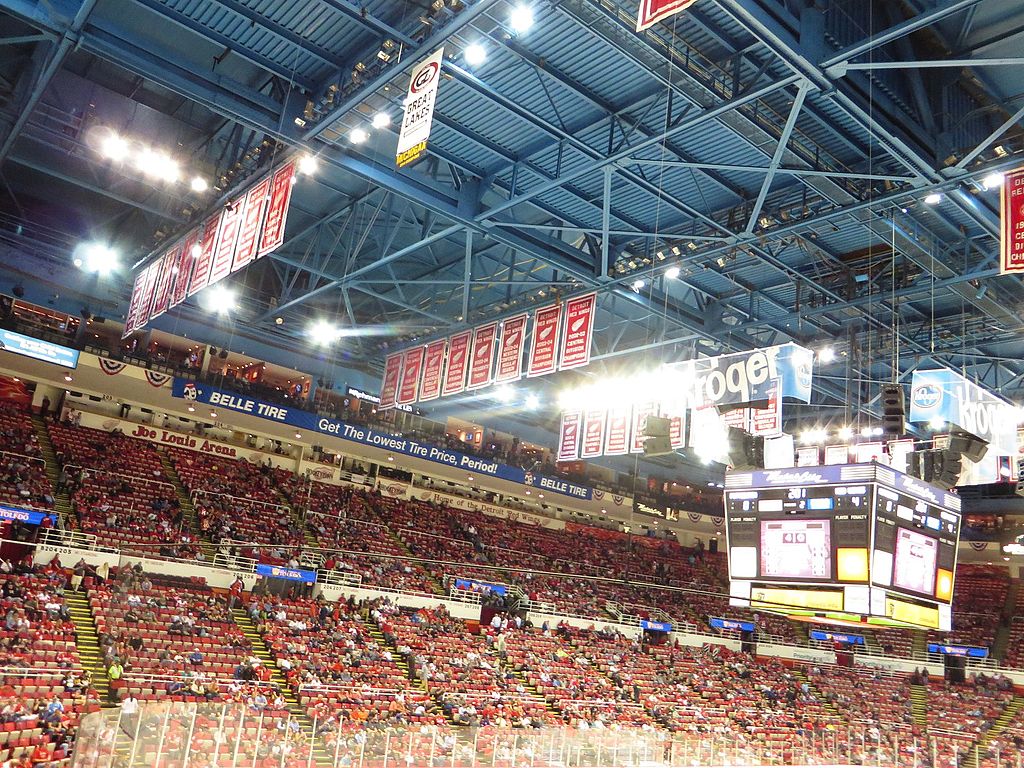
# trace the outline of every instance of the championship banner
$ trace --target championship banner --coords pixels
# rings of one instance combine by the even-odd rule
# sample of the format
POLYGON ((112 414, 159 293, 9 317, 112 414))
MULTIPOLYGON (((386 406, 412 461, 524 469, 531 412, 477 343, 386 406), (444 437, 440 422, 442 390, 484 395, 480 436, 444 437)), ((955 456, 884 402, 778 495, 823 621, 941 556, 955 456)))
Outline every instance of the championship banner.
POLYGON ((594 458, 602 455, 604 446, 604 438, 608 412, 604 410, 586 411, 583 423, 583 434, 580 452, 580 458, 594 458))
POLYGON ((779 388, 777 383, 768 391, 768 406, 764 409, 751 409, 750 414, 750 434, 766 437, 779 437, 782 433, 782 400, 778 395, 779 388))
POLYGON ((136 330, 143 327, 149 321, 153 298, 156 283, 159 277, 159 273, 160 261, 152 262, 145 272, 146 278, 142 287, 142 291, 136 319, 136 324, 132 330, 136 330))
POLYGON ((469 350, 472 337, 472 331, 464 331, 450 337, 449 342, 448 364, 443 381, 442 394, 447 396, 464 392, 466 375, 469 363, 469 350))
POLYGON ((629 435, 631 410, 628 405, 612 407, 608 412, 605 433, 605 443, 603 453, 608 456, 617 455, 623 455, 629 453, 629 435))
POLYGON ((154 299, 151 320, 167 312, 170 299, 170 293, 178 268, 178 264, 182 250, 180 242, 177 246, 171 248, 158 263, 160 264, 160 274, 154 294, 154 299))
POLYGON ((439 83, 444 50, 442 46, 412 71, 404 106, 405 110, 396 148, 396 163, 398 167, 403 167, 417 160, 425 153, 431 128, 434 106, 439 83))
POLYGON ((653 415, 657 415, 659 408, 658 403, 654 402, 647 402, 649 403, 638 404, 634 406, 632 421, 630 453, 643 453, 643 449, 645 440, 644 435, 646 428, 647 417, 653 415))
POLYGON ((745 431, 749 431, 750 421, 750 410, 746 408, 736 408, 721 414, 722 423, 727 427, 734 427, 745 431))
POLYGON ((147 270, 142 270, 135 276, 128 309, 122 338, 127 337, 139 326, 137 321, 141 304, 143 291, 147 275, 147 270))
POLYGON ((273 173, 270 189, 270 196, 256 259, 260 258, 277 249, 283 242, 287 217, 294 180, 295 162, 290 161, 273 173))
POLYGON ((405 351, 403 358, 401 381, 396 399, 399 405, 411 405, 417 401, 424 353, 424 347, 417 347, 405 351))
POLYGON ((271 178, 267 177, 252 187, 246 195, 244 210, 237 247, 235 251, 231 267, 232 273, 245 266, 255 258, 268 195, 271 183, 271 178))
POLYGON ((494 378, 495 382, 506 382, 520 380, 522 373, 522 354, 528 316, 526 313, 504 320, 499 341, 499 349, 497 357, 497 365, 494 378))
POLYGON ((209 284, 210 269, 220 229, 220 214, 217 213, 207 219, 201 227, 202 234, 199 239, 199 252, 195 259, 195 263, 191 281, 189 285, 188 295, 193 296, 209 284))
POLYGON ((380 398, 379 410, 386 410, 395 407, 398 388, 403 366, 404 358, 403 353, 393 353, 386 358, 380 398))
POLYGON ((560 372, 589 365, 596 306, 596 292, 565 301, 565 331, 562 342, 559 368, 560 372))
POLYGON ((230 273, 243 218, 245 197, 241 195, 226 205, 221 216, 220 231, 217 244, 214 250, 210 270, 208 284, 213 285, 225 277, 230 273))
POLYGON ((442 383, 442 371, 447 343, 447 339, 442 339, 426 345, 425 351, 419 397, 420 402, 424 402, 437 399, 440 394, 442 383))
POLYGON ((471 390, 479 389, 488 386, 491 382, 491 372, 494 353, 494 343, 497 331, 497 323, 490 323, 479 327, 474 330, 472 352, 466 389, 471 390))
POLYGON ((1001 274, 1024 272, 1024 169, 1005 175, 1001 191, 1001 237, 1000 254, 1001 274))
POLYGON ((639 32, 653 25, 658 22, 686 9, 697 0, 640 0, 636 31, 639 32))
POLYGON ((679 415, 670 417, 670 428, 669 432, 670 442, 670 447, 674 449, 685 448, 685 426, 686 424, 685 415, 679 415))
POLYGON ((580 445, 580 426, 583 412, 577 411, 563 413, 560 426, 557 461, 570 461, 578 458, 580 445))
POLYGON ((176 307, 185 299, 195 263, 195 257, 193 253, 201 235, 201 230, 195 229, 186 236, 178 264, 178 270, 171 293, 170 308, 176 307))
POLYGON ((549 306, 535 311, 532 342, 527 375, 531 377, 547 374, 555 371, 557 366, 557 354, 560 331, 562 308, 561 304, 549 306))

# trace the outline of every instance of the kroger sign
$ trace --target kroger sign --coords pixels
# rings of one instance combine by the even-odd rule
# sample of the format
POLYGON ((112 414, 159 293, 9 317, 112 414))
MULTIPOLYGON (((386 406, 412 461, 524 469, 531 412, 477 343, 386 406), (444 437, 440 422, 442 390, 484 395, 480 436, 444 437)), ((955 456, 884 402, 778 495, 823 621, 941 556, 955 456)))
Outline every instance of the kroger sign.
POLYGON ((696 405, 707 403, 718 405, 731 405, 768 400, 776 380, 780 381, 780 396, 810 402, 812 378, 813 354, 810 350, 792 343, 728 355, 684 361, 673 367, 686 374, 690 389, 689 396, 696 405))

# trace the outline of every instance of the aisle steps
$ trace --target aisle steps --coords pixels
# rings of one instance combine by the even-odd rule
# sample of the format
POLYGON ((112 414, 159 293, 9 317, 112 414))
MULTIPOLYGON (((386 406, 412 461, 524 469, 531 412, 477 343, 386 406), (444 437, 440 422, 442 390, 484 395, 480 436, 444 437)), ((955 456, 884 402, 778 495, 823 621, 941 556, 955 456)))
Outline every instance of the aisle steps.
POLYGON ((55 451, 44 420, 38 414, 32 414, 31 419, 38 441, 41 454, 45 462, 45 471, 53 490, 54 506, 61 518, 66 529, 73 530, 79 530, 78 520, 73 510, 70 498, 65 489, 59 487, 60 470, 55 451))
POLYGON ((911 694, 910 692, 912 715, 915 725, 922 729, 927 728, 927 703, 928 699, 927 686, 915 683, 911 685, 911 694))
POLYGON ((1004 732, 1024 708, 1024 698, 1015 695, 988 731, 987 731, 969 748, 960 762, 961 768, 979 768, 980 756, 986 752, 988 746, 994 738, 1004 732))
POLYGON ((92 677, 93 686, 99 695, 103 707, 115 706, 109 702, 109 682, 103 662, 102 652, 93 613, 85 593, 69 589, 65 590, 64 597, 75 628, 77 649, 84 669, 89 671, 92 677))
POLYGON ((159 453, 163 471, 165 476, 173 485, 187 528, 195 534, 197 543, 205 555, 207 562, 212 562, 217 550, 210 541, 202 536, 198 516, 187 490, 176 471, 173 464, 165 450, 160 450, 159 453))
POLYGON ((249 615, 244 609, 236 608, 232 610, 233 618, 251 644, 253 656, 261 660, 264 666, 272 671, 271 681, 281 692, 290 713, 311 738, 313 764, 325 768, 331 768, 334 762, 333 757, 313 736, 313 721, 309 718, 299 700, 278 668, 272 655, 249 615))

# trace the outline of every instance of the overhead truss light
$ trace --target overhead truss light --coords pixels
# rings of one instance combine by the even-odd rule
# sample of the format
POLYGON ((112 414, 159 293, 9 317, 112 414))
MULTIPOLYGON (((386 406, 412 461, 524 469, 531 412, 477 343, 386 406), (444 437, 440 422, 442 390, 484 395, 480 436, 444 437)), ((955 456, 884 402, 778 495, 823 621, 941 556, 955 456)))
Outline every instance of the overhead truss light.
POLYGON ((534 20, 534 15, 532 7, 526 4, 521 4, 513 8, 509 16, 509 24, 513 31, 518 34, 522 34, 526 32, 533 26, 534 20))
POLYGON ((665 277, 671 280, 679 277, 681 273, 681 268, 678 266, 672 266, 665 270, 665 277))
POLYGON ((122 161, 128 156, 130 149, 129 143, 122 137, 116 133, 110 132, 102 141, 100 147, 101 154, 105 157, 113 161, 118 162, 122 161))
POLYGON ((87 243, 75 250, 74 265, 86 272, 104 276, 109 274, 119 267, 119 255, 110 247, 101 243, 87 243))
POLYGON ((365 143, 369 137, 368 133, 363 128, 353 128, 349 134, 349 139, 352 144, 359 145, 365 143))
POLYGON ((205 192, 210 187, 207 181, 201 177, 197 176, 192 178, 190 185, 192 191, 199 193, 205 192))
POLYGON ((387 127, 390 125, 391 121, 390 115, 386 112, 381 111, 374 114, 372 121, 372 125, 374 129, 382 129, 387 127))
POLYGON ((220 283, 218 283, 206 289, 203 293, 203 303, 208 311, 218 314, 225 314, 237 309, 237 293, 231 288, 220 283))
POLYGON ((931 193, 924 198, 924 202, 929 205, 936 205, 942 201, 942 197, 941 193, 933 192, 935 193, 931 193))
POLYGON ((483 63, 486 59, 487 53, 485 48, 480 43, 473 43, 466 47, 463 54, 465 62, 471 66, 477 66, 483 63))
POLYGON ((309 334, 314 343, 323 346, 327 346, 333 343, 342 337, 343 333, 341 328, 325 320, 319 320, 312 325, 309 330, 309 334))
POLYGON ((1004 174, 995 172, 985 176, 982 182, 982 185, 985 190, 989 191, 1001 188, 1004 180, 1004 174))
POLYGON ((818 361, 821 363, 828 363, 834 361, 837 356, 833 347, 827 346, 818 351, 818 361))
POLYGON ((304 175, 310 176, 316 173, 318 166, 318 162, 315 156, 311 155, 303 155, 298 162, 298 171, 304 175))

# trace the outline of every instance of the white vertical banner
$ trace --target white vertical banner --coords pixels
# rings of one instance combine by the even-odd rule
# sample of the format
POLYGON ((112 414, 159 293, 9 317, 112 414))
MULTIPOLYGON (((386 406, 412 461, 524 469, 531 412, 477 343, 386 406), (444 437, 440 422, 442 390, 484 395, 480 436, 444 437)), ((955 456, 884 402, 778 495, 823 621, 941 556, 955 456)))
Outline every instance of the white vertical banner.
POLYGON ((579 453, 581 438, 580 431, 583 415, 583 411, 563 412, 559 431, 558 452, 558 461, 570 461, 579 458, 579 453))
POLYGON ((444 51, 443 47, 436 51, 427 59, 415 67, 411 74, 410 81, 404 104, 405 110, 396 148, 396 163, 398 167, 403 167, 415 161, 425 153, 430 132, 435 101, 439 83, 444 51))

